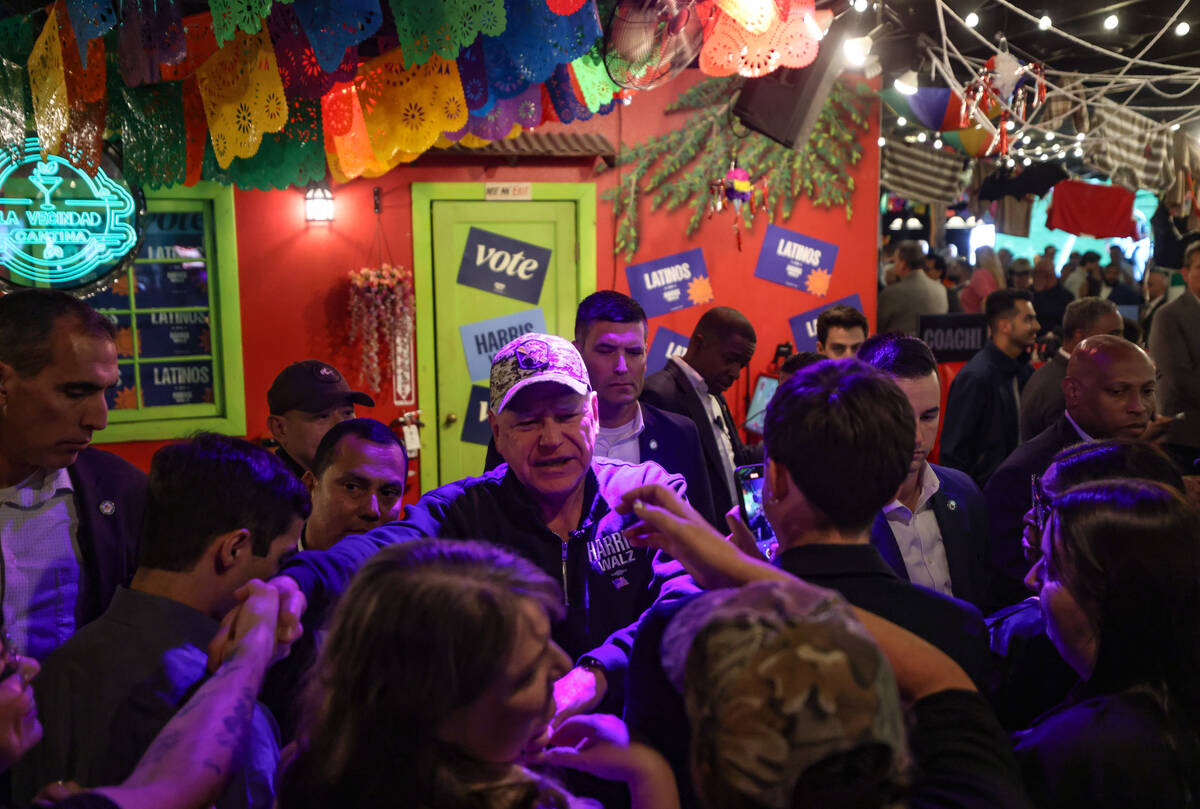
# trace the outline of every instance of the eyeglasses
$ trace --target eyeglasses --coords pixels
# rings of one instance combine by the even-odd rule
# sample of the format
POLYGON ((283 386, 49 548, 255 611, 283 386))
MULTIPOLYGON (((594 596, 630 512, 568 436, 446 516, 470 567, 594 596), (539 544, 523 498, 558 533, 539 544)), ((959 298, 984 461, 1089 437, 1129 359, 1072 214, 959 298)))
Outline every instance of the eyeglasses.
POLYGON ((22 657, 16 649, 8 633, 0 634, 3 644, 3 666, 0 670, 0 684, 15 674, 19 677, 23 686, 27 684, 21 665, 22 657))

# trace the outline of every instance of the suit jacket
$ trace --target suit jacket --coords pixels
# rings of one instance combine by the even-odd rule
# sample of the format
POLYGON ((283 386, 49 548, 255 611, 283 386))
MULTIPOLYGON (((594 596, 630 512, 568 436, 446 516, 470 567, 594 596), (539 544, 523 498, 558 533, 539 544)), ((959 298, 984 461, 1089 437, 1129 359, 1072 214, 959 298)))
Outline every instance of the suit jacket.
POLYGON ((76 626, 81 627, 99 617, 108 607, 118 586, 128 583, 136 567, 146 497, 147 475, 114 454, 89 447, 81 452, 68 470, 74 488, 79 524, 77 538, 82 559, 79 597, 76 609, 76 626))
POLYGON ((1009 357, 989 341, 957 374, 950 386, 941 438, 941 464, 966 472, 981 486, 1019 443, 1018 400, 1013 390, 1012 379, 1016 378, 1019 391, 1034 372, 1027 362, 1009 357))
MULTIPOLYGON (((638 438, 641 462, 654 461, 671 473, 683 475, 686 485, 686 500, 713 526, 722 532, 727 530, 723 512, 717 512, 714 506, 713 491, 708 475, 698 432, 695 425, 687 419, 640 401, 643 423, 643 429, 638 438)), ((505 461, 489 439, 484 472, 491 471, 505 461)))
MULTIPOLYGON (((931 464, 931 468, 939 481, 939 488, 930 501, 937 521, 950 571, 952 593, 957 598, 981 609, 988 603, 988 593, 986 555, 988 544, 988 525, 986 508, 982 492, 969 476, 959 471, 931 464)), ((871 542, 896 575, 906 581, 910 580, 902 554, 886 516, 881 512, 876 518, 871 533, 871 542)))
POLYGON ((1154 317, 1157 312, 1168 302, 1166 293, 1146 303, 1143 309, 1140 322, 1143 332, 1143 338, 1148 346, 1154 317))
POLYGON ((881 291, 878 299, 877 322, 877 333, 901 332, 910 336, 917 336, 920 315, 945 314, 949 311, 948 296, 945 287, 930 278, 921 270, 914 270, 905 278, 881 291))
POLYGON ((960 665, 982 691, 990 683, 991 663, 987 632, 980 611, 968 603, 903 580, 897 576, 872 545, 821 544, 798 546, 782 551, 775 561, 780 568, 815 585, 838 591, 852 604, 874 613, 907 629, 943 651, 960 665))
MULTIPOLYGON (((646 377, 641 400, 663 410, 689 417, 697 428, 707 468, 707 475, 711 485, 714 511, 718 516, 723 515, 736 504, 726 482, 721 449, 709 411, 683 370, 669 360, 665 368, 646 377)), ((762 462, 761 447, 748 447, 742 440, 723 396, 716 394, 717 399, 729 430, 734 453, 734 466, 762 462)))
POLYGON ((1062 390, 1062 382, 1067 371, 1068 359, 1057 351, 1052 358, 1035 371, 1023 389, 1020 399, 1020 441, 1025 442, 1038 435, 1060 417, 1065 410, 1065 397, 1062 390))
POLYGON ((1157 365, 1159 410, 1166 416, 1181 412, 1186 414, 1183 420, 1173 422, 1167 430, 1167 442, 1200 449, 1200 301, 1189 290, 1173 301, 1160 307, 1154 315, 1149 343, 1151 355, 1157 365))
POLYGON ((706 520, 723 533, 727 530, 724 519, 724 512, 718 512, 714 506, 713 491, 707 470, 699 432, 695 424, 681 415, 664 411, 645 402, 640 402, 644 427, 639 437, 641 461, 655 461, 668 472, 682 475, 686 480, 688 501, 706 520))
POLYGON ((983 490, 990 522, 988 560, 992 585, 992 601, 989 606, 998 609, 1019 602, 1028 595, 1023 580, 1028 570, 1021 544, 1024 515, 1032 507, 1031 476, 1043 474, 1058 451, 1083 441, 1064 414, 1040 434, 1016 449, 992 475, 983 490))

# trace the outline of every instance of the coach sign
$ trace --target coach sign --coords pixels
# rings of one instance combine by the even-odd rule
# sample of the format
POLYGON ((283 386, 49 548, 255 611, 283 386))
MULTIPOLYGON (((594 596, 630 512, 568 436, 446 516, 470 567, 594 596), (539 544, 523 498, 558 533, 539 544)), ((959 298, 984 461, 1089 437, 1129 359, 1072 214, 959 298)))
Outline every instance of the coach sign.
POLYGON ((477 228, 470 227, 457 279, 459 284, 534 304, 538 303, 553 251, 549 249, 477 228))
POLYGON ((988 339, 987 320, 984 314, 947 314, 945 315, 922 315, 919 320, 919 336, 929 346, 938 362, 953 362, 969 360, 978 351, 984 347, 988 339))

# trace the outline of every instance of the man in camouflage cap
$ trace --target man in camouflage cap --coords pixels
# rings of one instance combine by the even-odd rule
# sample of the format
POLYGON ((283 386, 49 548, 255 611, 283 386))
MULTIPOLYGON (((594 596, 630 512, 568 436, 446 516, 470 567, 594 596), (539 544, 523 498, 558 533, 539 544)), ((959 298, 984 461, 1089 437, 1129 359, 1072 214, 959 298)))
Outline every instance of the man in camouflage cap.
POLYGON ((450 483, 424 494, 401 521, 344 538, 326 553, 301 553, 282 572, 295 579, 311 600, 339 593, 363 561, 382 546, 419 537, 485 539, 528 557, 563 585, 567 618, 553 627, 553 638, 578 663, 554 688, 559 718, 598 708, 620 714, 628 655, 641 614, 662 597, 696 590, 680 565, 644 548, 632 548, 621 531, 629 521, 614 510, 625 491, 656 482, 683 494, 685 480, 652 462, 632 464, 593 455, 598 423, 597 399, 581 356, 569 341, 553 335, 530 333, 511 341, 496 353, 491 367, 489 420, 496 446, 506 462, 484 475, 450 483))

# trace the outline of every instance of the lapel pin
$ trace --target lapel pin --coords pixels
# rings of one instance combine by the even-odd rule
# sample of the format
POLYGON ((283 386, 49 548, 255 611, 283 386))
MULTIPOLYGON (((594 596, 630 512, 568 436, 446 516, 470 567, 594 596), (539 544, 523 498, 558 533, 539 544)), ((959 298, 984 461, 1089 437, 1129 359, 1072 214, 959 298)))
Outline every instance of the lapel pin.
POLYGON ((99 503, 98 508, 101 514, 105 516, 112 516, 116 510, 116 504, 111 500, 104 500, 99 503))
POLYGON ((658 450, 658 441, 652 438, 649 442, 649 449, 654 450, 658 450))
POLYGON ((952 511, 957 509, 957 502, 951 498, 947 503, 947 508, 952 511))

